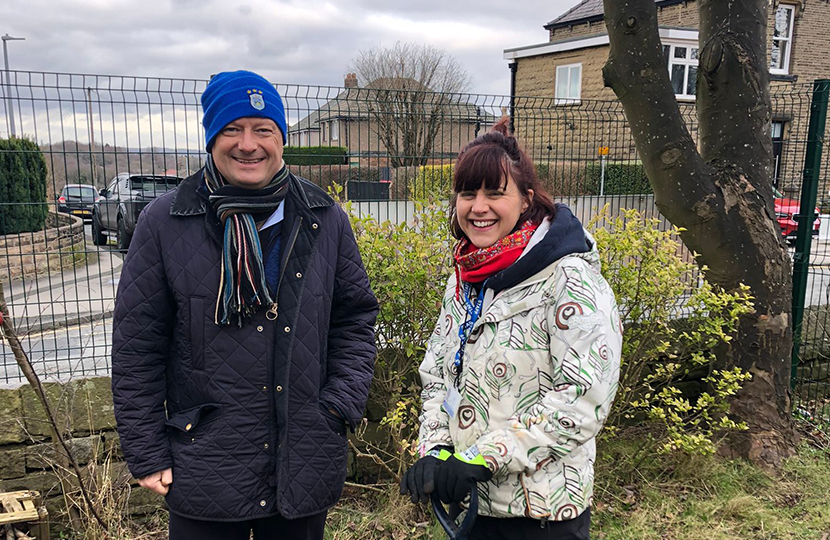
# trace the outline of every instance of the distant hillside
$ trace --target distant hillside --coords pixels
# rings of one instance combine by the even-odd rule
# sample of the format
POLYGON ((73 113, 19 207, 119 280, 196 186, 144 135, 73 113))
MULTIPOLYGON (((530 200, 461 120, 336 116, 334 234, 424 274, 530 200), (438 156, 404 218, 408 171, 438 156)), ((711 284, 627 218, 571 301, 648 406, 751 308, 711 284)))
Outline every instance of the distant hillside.
POLYGON ((179 176, 183 177, 199 169, 202 165, 205 154, 159 148, 152 148, 136 150, 97 144, 91 153, 89 144, 72 141, 65 141, 58 143, 41 146, 49 171, 47 195, 50 201, 68 183, 90 184, 100 189, 118 174, 123 172, 153 174, 162 174, 166 171, 174 171, 179 176))

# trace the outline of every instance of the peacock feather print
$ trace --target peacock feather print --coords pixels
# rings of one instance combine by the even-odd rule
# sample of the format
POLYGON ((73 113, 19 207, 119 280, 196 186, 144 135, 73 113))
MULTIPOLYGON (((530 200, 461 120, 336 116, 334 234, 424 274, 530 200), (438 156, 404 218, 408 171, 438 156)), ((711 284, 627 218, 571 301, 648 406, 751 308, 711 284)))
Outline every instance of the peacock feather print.
POLYGON ((517 403, 515 410, 520 413, 525 411, 540 401, 545 394, 553 389, 554 382, 549 374, 537 368, 536 377, 526 381, 520 385, 518 394, 515 396, 517 403))
POLYGON ((596 293, 588 280, 584 278, 582 271, 571 267, 564 267, 563 272, 566 278, 565 288, 565 292, 568 298, 586 308, 590 311, 597 311, 594 299, 596 293))
POLYGON ((485 368, 484 380, 490 392, 491 399, 500 400, 502 397, 507 395, 511 386, 516 373, 516 366, 508 361, 497 356, 493 355, 492 359, 485 368))
MULTIPOLYGON (((489 424, 489 394, 485 392, 480 383, 481 378, 477 371, 473 368, 465 369, 466 376, 464 383, 464 396, 469 403, 472 410, 466 413, 468 415, 473 412, 472 418, 468 416, 465 422, 469 428, 474 422, 480 422, 485 426, 489 424)), ((461 407, 458 414, 461 415, 461 407)))
POLYGON ((533 349, 527 344, 526 339, 527 330, 519 323, 512 318, 506 321, 502 321, 499 325, 499 345, 507 349, 528 351, 533 349))

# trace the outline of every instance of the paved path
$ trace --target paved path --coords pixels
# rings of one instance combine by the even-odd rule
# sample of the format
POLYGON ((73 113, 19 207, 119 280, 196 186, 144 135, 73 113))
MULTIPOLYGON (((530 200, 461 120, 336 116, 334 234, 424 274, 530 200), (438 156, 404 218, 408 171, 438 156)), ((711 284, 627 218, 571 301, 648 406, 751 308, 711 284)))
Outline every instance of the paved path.
POLYGON ((117 285, 124 256, 110 248, 93 246, 90 241, 86 248, 91 253, 97 253, 97 260, 91 264, 38 278, 12 282, 10 287, 6 284, 5 295, 16 329, 21 335, 73 325, 107 316, 112 312, 117 285))
MULTIPOLYGON (((86 251, 97 254, 97 260, 89 265, 34 279, 16 281, 5 285, 4 292, 16 330, 22 345, 37 373, 46 380, 67 379, 75 377, 108 374, 111 340, 111 315, 124 256, 109 246, 95 247, 87 236, 86 251)), ((10 349, 4 340, 0 340, 0 387, 17 386, 25 382, 10 349)))

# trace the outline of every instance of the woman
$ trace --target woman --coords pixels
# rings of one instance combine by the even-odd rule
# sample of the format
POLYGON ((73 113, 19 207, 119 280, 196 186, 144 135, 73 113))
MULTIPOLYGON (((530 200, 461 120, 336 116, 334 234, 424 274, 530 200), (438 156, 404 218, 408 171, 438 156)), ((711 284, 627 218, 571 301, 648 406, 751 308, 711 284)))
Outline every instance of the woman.
POLYGON ((455 168, 451 204, 451 229, 458 242, 454 250, 455 273, 448 281, 437 324, 420 369, 424 390, 419 441, 420 459, 405 473, 400 490, 425 503, 434 490, 444 503, 461 503, 478 481, 479 514, 470 538, 505 539, 588 539, 596 436, 604 422, 617 388, 622 335, 614 294, 600 273, 598 255, 592 238, 565 205, 554 204, 537 179, 533 163, 508 130, 506 117, 490 132, 475 139, 460 154, 455 168))

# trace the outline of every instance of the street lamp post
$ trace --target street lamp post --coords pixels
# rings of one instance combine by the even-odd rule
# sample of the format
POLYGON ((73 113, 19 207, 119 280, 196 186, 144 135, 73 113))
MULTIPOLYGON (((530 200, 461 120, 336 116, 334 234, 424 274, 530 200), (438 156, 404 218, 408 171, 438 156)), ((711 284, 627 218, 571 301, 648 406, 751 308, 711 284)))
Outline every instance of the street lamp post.
POLYGON ((11 37, 8 33, 0 37, 3 43, 3 49, 5 69, 7 92, 6 96, 7 100, 7 106, 10 122, 10 132, 11 136, 15 136, 15 128, 13 108, 11 97, 11 85, 7 47, 7 41, 18 40, 25 40, 25 38, 21 38, 11 37))

